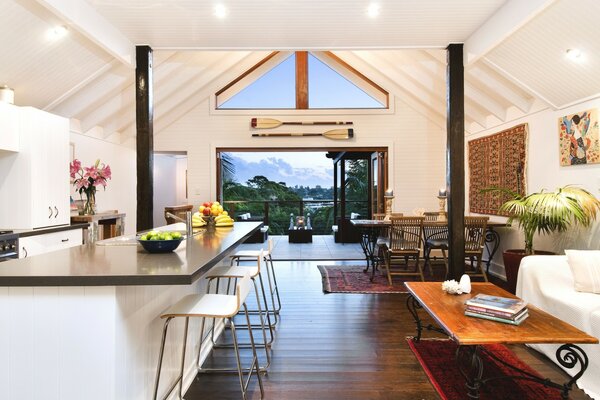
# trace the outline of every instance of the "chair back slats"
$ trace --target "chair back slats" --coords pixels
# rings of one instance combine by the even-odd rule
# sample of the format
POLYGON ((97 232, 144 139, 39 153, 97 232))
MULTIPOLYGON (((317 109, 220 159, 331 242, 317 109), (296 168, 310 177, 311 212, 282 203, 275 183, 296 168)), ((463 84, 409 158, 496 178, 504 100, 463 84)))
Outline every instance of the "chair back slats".
POLYGON ((488 217, 480 217, 466 216, 464 221, 465 235, 465 252, 470 253, 476 253, 480 254, 483 249, 488 219, 488 217))
POLYGON ((373 213, 373 220, 384 220, 386 214, 384 213, 373 213))
POLYGON ((407 251, 407 252, 420 250, 422 242, 424 217, 405 216, 401 217, 392 217, 389 231, 390 241, 390 249, 392 252, 399 251, 407 251))
POLYGON ((423 215, 425 219, 424 221, 428 222, 431 221, 437 221, 439 216, 439 212, 424 212, 423 215))

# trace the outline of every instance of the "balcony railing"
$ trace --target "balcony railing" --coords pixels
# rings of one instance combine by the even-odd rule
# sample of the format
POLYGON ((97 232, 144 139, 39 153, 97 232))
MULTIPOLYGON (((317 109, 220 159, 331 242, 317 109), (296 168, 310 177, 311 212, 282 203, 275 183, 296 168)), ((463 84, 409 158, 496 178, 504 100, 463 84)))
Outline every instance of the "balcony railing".
MULTIPOLYGON (((262 220, 265 224, 269 226, 269 233, 277 235, 286 235, 289 228, 291 215, 293 215, 295 221, 295 216, 302 215, 306 217, 310 216, 310 222, 315 235, 331 234, 331 226, 336 224, 333 212, 334 200, 311 200, 289 201, 276 200, 268 201, 254 201, 233 200, 229 201, 223 201, 223 206, 236 221, 237 217, 242 214, 251 213, 251 220, 262 220)), ((367 217, 368 211, 368 201, 346 201, 345 206, 347 219, 354 213, 360 214, 363 217, 367 217)), ((338 202, 338 214, 340 211, 342 202, 338 202)))

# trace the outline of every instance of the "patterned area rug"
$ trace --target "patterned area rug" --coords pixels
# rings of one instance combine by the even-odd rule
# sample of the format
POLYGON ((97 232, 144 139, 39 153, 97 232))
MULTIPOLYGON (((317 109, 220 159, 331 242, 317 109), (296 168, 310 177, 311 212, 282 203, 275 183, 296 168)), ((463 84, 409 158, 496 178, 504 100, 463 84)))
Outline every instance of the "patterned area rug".
MULTIPOLYGON (((446 339, 423 339, 419 342, 415 342, 412 338, 407 338, 409 346, 414 353, 434 387, 443 400, 462 400, 467 398, 465 380, 456 366, 455 355, 457 346, 453 341, 446 339)), ((561 396, 557 389, 549 388, 537 383, 519 379, 507 378, 489 381, 480 391, 480 400, 560 400, 561 396)), ((510 350, 505 345, 486 345, 485 349, 496 357, 529 373, 539 376, 540 375, 522 361, 510 350)), ((510 375, 525 376, 513 371, 482 351, 481 356, 484 367, 484 377, 489 376, 510 375)))
MULTIPOLYGON (((397 277, 393 277, 393 286, 388 285, 387 277, 378 270, 375 274, 374 281, 370 283, 370 271, 363 272, 365 266, 355 265, 317 265, 322 277, 324 293, 406 293, 407 291, 402 281, 397 277)), ((407 278, 411 281, 416 279, 407 278)))

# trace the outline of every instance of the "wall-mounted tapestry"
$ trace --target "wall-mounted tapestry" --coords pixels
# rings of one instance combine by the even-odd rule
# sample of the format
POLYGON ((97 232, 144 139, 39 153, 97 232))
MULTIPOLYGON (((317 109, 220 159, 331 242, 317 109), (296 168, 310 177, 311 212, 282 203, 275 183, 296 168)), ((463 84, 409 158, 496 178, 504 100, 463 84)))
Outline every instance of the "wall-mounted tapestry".
POLYGON ((584 111, 580 113, 568 115, 558 119, 560 150, 560 165, 565 166, 595 163, 600 163, 600 144, 599 133, 598 114, 596 109, 584 111))
POLYGON ((500 193, 481 193, 482 188, 497 187, 506 188, 522 194, 526 194, 526 179, 525 174, 527 159, 528 124, 521 124, 495 134, 470 141, 468 143, 469 187, 469 197, 470 211, 475 213, 499 215, 498 210, 501 204, 509 198, 505 195, 500 193))

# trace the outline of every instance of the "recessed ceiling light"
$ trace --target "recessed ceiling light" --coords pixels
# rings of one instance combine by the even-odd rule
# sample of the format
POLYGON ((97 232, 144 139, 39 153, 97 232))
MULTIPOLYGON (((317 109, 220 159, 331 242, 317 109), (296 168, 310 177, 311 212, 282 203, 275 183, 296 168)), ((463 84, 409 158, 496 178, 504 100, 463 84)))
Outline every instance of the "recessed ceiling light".
POLYGON ((581 50, 577 49, 567 49, 566 52, 567 57, 571 60, 576 61, 580 60, 582 58, 582 54, 581 50))
POLYGON ((48 30, 47 34, 47 38, 50 40, 57 40, 67 35, 68 31, 67 27, 60 25, 61 26, 56 26, 48 30))
POLYGON ((225 18, 227 14, 227 8, 222 4, 218 4, 215 6, 215 10, 214 15, 219 18, 225 18))
POLYGON ((367 12, 368 16, 372 18, 374 18, 378 16, 380 11, 380 6, 376 3, 371 3, 368 7, 367 12))

